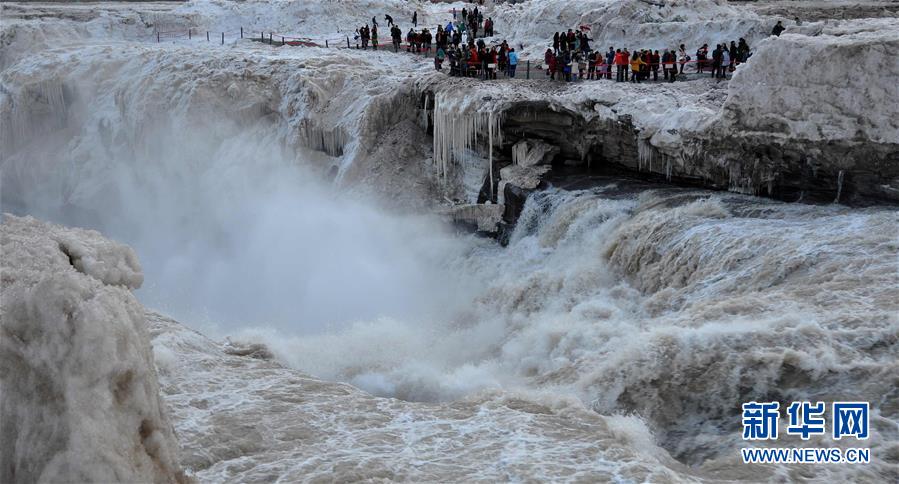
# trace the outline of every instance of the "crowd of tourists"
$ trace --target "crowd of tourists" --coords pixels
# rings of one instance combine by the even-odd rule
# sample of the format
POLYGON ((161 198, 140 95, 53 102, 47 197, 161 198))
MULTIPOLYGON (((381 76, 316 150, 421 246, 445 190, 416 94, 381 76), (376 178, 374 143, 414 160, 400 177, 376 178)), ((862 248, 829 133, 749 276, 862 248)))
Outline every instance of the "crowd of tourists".
MULTIPOLYGON (((405 40, 405 51, 412 53, 434 54, 434 65, 437 70, 443 70, 444 63, 448 62, 450 75, 469 76, 479 76, 483 78, 496 78, 497 72, 502 72, 511 77, 515 77, 515 70, 518 63, 518 54, 504 41, 497 46, 487 47, 483 39, 478 39, 479 34, 485 37, 494 36, 494 24, 492 18, 486 18, 476 5, 473 9, 462 8, 460 12, 453 8, 453 19, 445 25, 438 25, 433 33, 427 28, 417 29, 417 11, 413 15, 411 28, 404 34, 389 14, 384 17, 390 30, 391 46, 396 53, 403 49, 403 40, 405 40)), ((377 17, 373 17, 371 23, 363 26, 356 30, 356 39, 361 48, 377 50, 379 46, 377 17)))
MULTIPOLYGON (((407 51, 416 53, 423 52, 431 53, 431 45, 443 46, 445 51, 448 45, 457 46, 462 43, 471 43, 480 35, 487 37, 494 36, 494 24, 492 18, 485 18, 477 6, 470 10, 463 8, 461 14, 453 7, 453 20, 449 21, 445 26, 439 25, 433 33, 427 28, 418 29, 418 14, 414 12, 412 18, 412 27, 405 35, 390 15, 384 16, 390 31, 391 42, 395 51, 399 51, 402 46, 402 42, 405 36, 407 51)), ((376 17, 372 17, 370 25, 366 24, 356 30, 355 38, 358 47, 361 43, 361 48, 377 50, 379 46, 378 39, 378 23, 376 17)))
MULTIPOLYGON (((712 50, 707 43, 690 54, 683 43, 677 48, 659 50, 618 48, 611 47, 605 52, 592 49, 587 26, 579 30, 570 29, 566 32, 556 32, 552 40, 552 47, 545 51, 542 68, 550 79, 563 81, 605 79, 635 83, 661 80, 673 82, 686 71, 722 79, 751 56, 751 50, 745 39, 718 44, 712 50)), ((488 46, 483 38, 478 38, 479 31, 484 37, 493 37, 493 19, 484 17, 478 6, 471 9, 452 10, 453 19, 445 25, 438 25, 433 33, 427 28, 417 29, 417 12, 412 15, 412 27, 404 34, 389 15, 385 15, 394 51, 399 52, 405 39, 405 51, 412 53, 434 54, 434 68, 441 71, 447 63, 450 75, 486 79, 496 79, 499 72, 514 79, 519 61, 518 53, 504 40, 498 44, 488 46)), ((378 20, 373 17, 371 27, 367 24, 356 31, 363 49, 378 49, 378 20)))
POLYGON ((703 44, 695 53, 695 58, 689 54, 683 43, 676 49, 655 50, 645 49, 610 48, 605 53, 591 49, 589 36, 583 32, 575 32, 569 28, 568 32, 557 32, 553 38, 553 47, 547 49, 544 55, 544 63, 547 75, 553 80, 558 79, 568 81, 575 79, 612 79, 613 73, 617 82, 632 82, 637 83, 648 80, 658 81, 660 70, 664 81, 673 82, 681 75, 685 73, 685 67, 689 64, 695 64, 694 72, 701 74, 707 72, 714 78, 725 78, 738 64, 746 61, 752 53, 744 38, 725 44, 718 44, 710 52, 708 44, 703 44))

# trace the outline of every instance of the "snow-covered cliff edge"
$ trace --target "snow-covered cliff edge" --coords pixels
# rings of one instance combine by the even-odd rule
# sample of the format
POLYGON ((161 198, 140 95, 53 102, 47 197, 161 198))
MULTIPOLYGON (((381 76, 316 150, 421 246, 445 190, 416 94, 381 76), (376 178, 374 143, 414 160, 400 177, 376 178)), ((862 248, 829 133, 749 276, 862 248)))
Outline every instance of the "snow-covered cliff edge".
POLYGON ((173 429, 158 394, 158 383, 143 309, 129 290, 139 287, 143 280, 140 265, 131 249, 103 238, 97 232, 45 224, 30 217, 20 218, 7 215, 0 229, 2 241, 2 300, 0 330, 0 467, 1 482, 184 482, 188 480, 181 471, 173 429))
POLYGON ((590 169, 613 166, 662 178, 678 184, 696 184, 743 193, 770 196, 790 201, 806 200, 866 203, 872 200, 899 201, 899 103, 891 102, 899 97, 899 62, 892 53, 899 47, 899 19, 889 18, 876 20, 819 22, 791 28, 792 33, 759 41, 750 61, 738 67, 728 84, 706 77, 683 82, 644 85, 606 81, 555 84, 541 79, 516 83, 514 90, 502 82, 488 83, 450 78, 435 73, 421 82, 421 89, 434 95, 435 158, 441 166, 479 140, 479 151, 498 163, 493 172, 512 162, 514 145, 524 139, 545 141, 558 148, 554 165, 582 165, 590 169), (487 116, 496 124, 492 151, 487 147, 487 116))

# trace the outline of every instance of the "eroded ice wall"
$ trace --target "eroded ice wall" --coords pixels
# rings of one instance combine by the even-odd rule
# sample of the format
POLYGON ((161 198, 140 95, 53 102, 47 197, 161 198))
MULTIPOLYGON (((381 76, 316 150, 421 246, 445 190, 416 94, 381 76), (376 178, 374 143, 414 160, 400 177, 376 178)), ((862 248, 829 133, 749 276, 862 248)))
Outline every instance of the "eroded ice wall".
POLYGON ((0 328, 0 457, 0 482, 186 482, 178 460, 178 446, 158 391, 158 384, 143 308, 130 292, 141 285, 144 277, 132 249, 101 237, 98 232, 47 225, 30 217, 20 218, 7 215, 0 229, 2 244, 2 301, 0 328))

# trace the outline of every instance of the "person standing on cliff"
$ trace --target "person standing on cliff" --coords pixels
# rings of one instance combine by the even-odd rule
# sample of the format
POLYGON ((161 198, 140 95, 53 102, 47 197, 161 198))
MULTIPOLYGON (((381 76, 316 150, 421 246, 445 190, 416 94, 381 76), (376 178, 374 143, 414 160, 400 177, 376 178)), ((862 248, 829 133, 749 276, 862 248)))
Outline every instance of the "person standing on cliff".
POLYGON ((696 54, 697 56, 697 72, 702 74, 707 66, 708 54, 708 44, 703 44, 703 46, 698 49, 696 54))
POLYGON ((556 57, 552 49, 547 49, 544 56, 544 62, 546 66, 546 71, 549 76, 551 80, 555 80, 556 62, 556 57))
POLYGON ((518 62, 518 54, 514 48, 510 48, 508 56, 508 72, 510 78, 514 78, 518 62))
POLYGON ((653 75, 653 81, 658 81, 658 77, 659 67, 661 63, 661 57, 658 50, 655 50, 654 53, 650 53, 649 56, 651 61, 650 68, 653 75))
POLYGON ((617 75, 616 82, 627 82, 627 71, 629 52, 625 49, 623 52, 621 49, 617 49, 615 57, 615 62, 617 75))
POLYGON ((363 50, 367 49, 368 45, 369 37, 369 29, 367 24, 360 29, 360 35, 362 43, 362 48, 363 50))
POLYGON ((744 38, 740 38, 738 46, 738 58, 739 62, 743 63, 747 61, 750 55, 750 49, 747 43, 744 38))
POLYGON ((437 49, 434 60, 436 70, 440 71, 442 68, 442 64, 446 56, 445 52, 443 48, 438 46, 437 49))
POLYGON ((678 58, 680 67, 679 74, 684 74, 684 67, 689 59, 689 55, 688 57, 684 44, 681 44, 678 51, 678 58))
POLYGON ((719 71, 721 70, 722 54, 721 44, 717 44, 715 49, 712 54, 712 77, 717 78, 719 77, 719 71))
POLYGON ((394 48, 395 52, 398 52, 401 44, 402 36, 402 32, 398 26, 394 25, 391 29, 391 35, 394 48))
POLYGON ((641 68, 644 63, 641 59, 639 52, 635 51, 631 59, 630 63, 631 71, 631 75, 630 82, 636 83, 640 83, 640 74, 641 68))
POLYGON ((413 26, 417 28, 417 22, 418 18, 417 16, 417 12, 416 10, 413 14, 412 20, 413 26))
POLYGON ((780 36, 781 34, 785 29, 785 27, 783 26, 781 21, 778 21, 772 31, 772 35, 776 36, 780 36))
POLYGON ((721 60, 720 78, 725 78, 726 80, 727 73, 730 69, 731 65, 731 59, 729 51, 727 45, 722 45, 721 60))
POLYGON ((606 78, 610 80, 611 78, 611 69, 614 62, 615 56, 614 46, 610 46, 608 51, 606 54, 605 59, 607 66, 607 71, 606 78))

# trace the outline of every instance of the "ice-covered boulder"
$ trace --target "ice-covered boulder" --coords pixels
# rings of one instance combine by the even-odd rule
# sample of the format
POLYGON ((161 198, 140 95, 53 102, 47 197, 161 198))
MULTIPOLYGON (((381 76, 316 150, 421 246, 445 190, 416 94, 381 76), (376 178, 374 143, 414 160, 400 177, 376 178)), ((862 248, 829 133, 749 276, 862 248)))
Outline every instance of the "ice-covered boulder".
POLYGON ((143 277, 137 258, 129 247, 107 240, 95 231, 65 228, 43 223, 30 217, 20 218, 8 215, 0 228, 2 244, 2 306, 0 310, 0 465, 0 482, 185 482, 177 456, 177 442, 160 398, 144 310, 129 290, 140 286, 143 277))
POLYGON ((899 102, 899 59, 894 54, 899 48, 899 18, 804 24, 779 37, 772 37, 758 44, 756 52, 744 66, 739 67, 729 85, 728 96, 722 108, 716 133, 727 133, 711 151, 719 151, 721 164, 731 164, 730 175, 733 180, 749 180, 748 185, 763 186, 766 179, 805 193, 829 193, 837 200, 846 200, 845 195, 899 200, 899 102), (722 146, 739 144, 742 149, 735 155, 723 154, 722 146))
POLYGON ((899 19, 886 19, 812 24, 805 26, 802 33, 771 37, 758 44, 755 53, 745 67, 738 69, 729 85, 729 94, 723 108, 726 121, 733 127, 744 130, 762 132, 775 137, 820 141, 862 140, 879 143, 899 143, 899 58, 895 54, 899 49, 899 19))
POLYGON ((553 157, 561 151, 559 147, 547 143, 540 140, 528 139, 523 139, 512 146, 512 155, 513 163, 522 166, 532 166, 551 163, 553 157))

